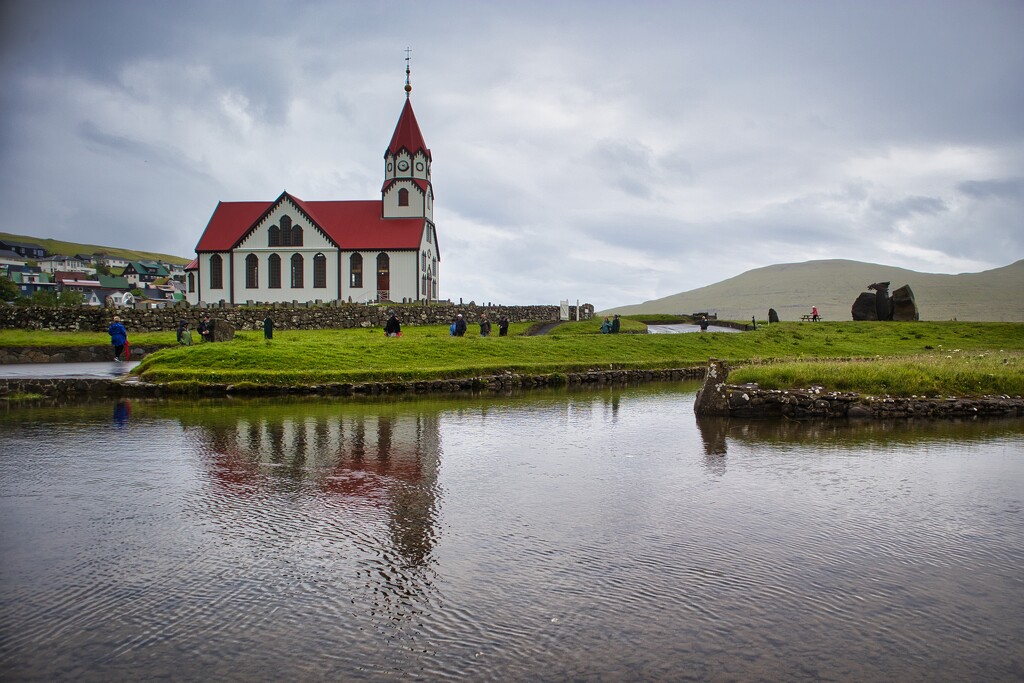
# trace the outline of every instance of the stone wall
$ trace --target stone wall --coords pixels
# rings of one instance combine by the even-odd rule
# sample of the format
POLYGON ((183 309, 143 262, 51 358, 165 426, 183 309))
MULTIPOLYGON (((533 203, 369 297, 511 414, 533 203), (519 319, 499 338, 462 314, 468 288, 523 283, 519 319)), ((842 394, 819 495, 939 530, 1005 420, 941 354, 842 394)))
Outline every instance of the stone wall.
MULTIPOLYGON (((210 313, 211 318, 225 319, 239 330, 262 330, 263 321, 269 313, 277 330, 302 329, 335 329, 361 327, 382 327, 390 309, 395 311, 403 325, 447 324, 461 312, 472 327, 484 312, 494 324, 503 314, 512 322, 529 322, 559 319, 559 306, 504 306, 448 303, 375 305, 352 304, 333 301, 320 304, 278 304, 270 306, 239 306, 221 305, 201 307, 180 303, 175 306, 161 309, 109 309, 85 307, 55 308, 0 306, 0 329, 44 329, 60 331, 105 331, 116 312, 130 332, 176 330, 180 319, 191 320, 193 331, 204 313, 210 313)), ((593 319, 594 307, 584 303, 580 308, 580 320, 593 319)), ((576 320, 576 306, 571 306, 570 318, 576 320)))
POLYGON ((727 384, 729 366, 723 362, 712 359, 705 374, 705 381, 698 393, 694 412, 699 415, 744 418, 785 418, 794 419, 819 418, 943 418, 1024 416, 1024 396, 943 397, 910 397, 864 396, 856 393, 827 391, 820 386, 801 390, 765 390, 754 384, 737 385, 727 384))

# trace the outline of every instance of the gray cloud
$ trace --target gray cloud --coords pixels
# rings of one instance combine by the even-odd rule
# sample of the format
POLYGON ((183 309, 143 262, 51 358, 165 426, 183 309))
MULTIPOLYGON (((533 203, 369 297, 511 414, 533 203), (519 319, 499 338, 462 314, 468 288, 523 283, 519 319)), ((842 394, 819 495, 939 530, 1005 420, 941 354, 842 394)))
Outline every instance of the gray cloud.
POLYGON ((442 250, 441 296, 482 301, 543 302, 579 296, 605 309, 703 286, 756 266, 818 258, 850 258, 936 272, 957 272, 1001 266, 1023 257, 1024 91, 1023 4, 997 1, 705 3, 533 2, 499 5, 441 2, 406 6, 397 24, 392 6, 369 3, 199 1, 153 3, 124 0, 10 0, 0 4, 0 165, 7 180, 0 189, 8 221, 0 229, 189 255, 218 200, 273 199, 284 189, 308 199, 366 199, 380 191, 383 154, 404 99, 404 47, 413 47, 413 103, 434 159, 436 210, 442 250))

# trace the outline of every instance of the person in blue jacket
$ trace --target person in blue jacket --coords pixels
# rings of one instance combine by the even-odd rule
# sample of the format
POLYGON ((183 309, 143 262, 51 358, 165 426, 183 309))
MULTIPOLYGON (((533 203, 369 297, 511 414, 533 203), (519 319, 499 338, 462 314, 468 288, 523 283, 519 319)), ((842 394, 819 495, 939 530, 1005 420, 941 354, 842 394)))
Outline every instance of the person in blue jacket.
POLYGON ((114 361, 120 361, 127 339, 127 332, 119 317, 115 316, 112 322, 108 328, 108 333, 111 338, 111 343, 114 349, 114 361))

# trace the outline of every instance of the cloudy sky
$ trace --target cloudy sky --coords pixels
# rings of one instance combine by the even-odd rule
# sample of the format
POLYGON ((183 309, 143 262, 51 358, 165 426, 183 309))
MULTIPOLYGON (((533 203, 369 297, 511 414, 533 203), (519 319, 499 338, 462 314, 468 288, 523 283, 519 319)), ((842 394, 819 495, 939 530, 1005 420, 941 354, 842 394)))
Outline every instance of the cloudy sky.
POLYGON ((380 198, 384 153, 404 101, 405 48, 411 48, 413 106, 432 156, 443 298, 526 304, 581 299, 604 309, 688 291, 769 264, 839 257, 942 273, 980 271, 1024 259, 1024 4, 1018 0, 623 2, 419 2, 220 0, 0 0, 0 204, 0 231, 190 256, 218 201, 272 200, 285 190, 305 200, 380 198))

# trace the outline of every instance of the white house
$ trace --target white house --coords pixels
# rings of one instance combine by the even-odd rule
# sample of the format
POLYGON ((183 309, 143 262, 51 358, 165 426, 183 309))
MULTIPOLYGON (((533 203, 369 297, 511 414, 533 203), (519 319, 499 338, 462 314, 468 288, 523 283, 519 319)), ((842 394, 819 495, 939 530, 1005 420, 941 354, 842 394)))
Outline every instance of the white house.
POLYGON ((285 191, 273 201, 219 202, 197 245, 195 260, 186 267, 187 298, 191 303, 224 301, 232 304, 330 300, 362 302, 432 300, 438 296, 440 250, 433 220, 433 197, 431 181, 431 153, 422 136, 408 95, 412 88, 406 83, 406 101, 384 156, 384 179, 380 200, 330 201, 305 201, 285 191))

